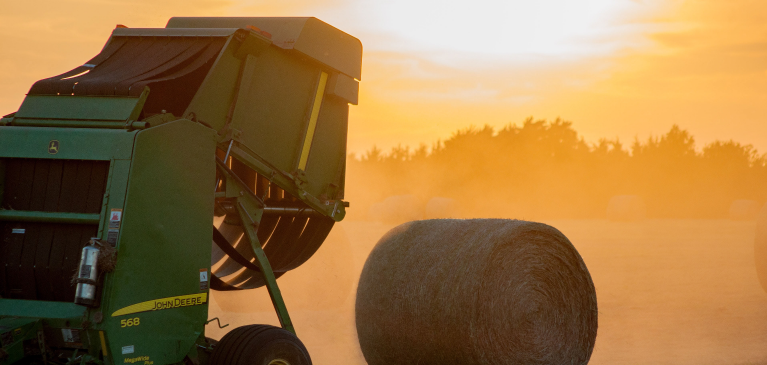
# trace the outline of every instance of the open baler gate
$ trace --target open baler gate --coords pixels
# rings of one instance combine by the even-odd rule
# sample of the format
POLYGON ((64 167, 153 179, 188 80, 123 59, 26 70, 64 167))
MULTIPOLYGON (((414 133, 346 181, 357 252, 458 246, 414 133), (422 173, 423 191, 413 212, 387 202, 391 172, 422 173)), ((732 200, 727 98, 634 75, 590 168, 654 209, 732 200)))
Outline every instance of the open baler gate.
MULTIPOLYGON (((103 118, 105 126, 122 127, 124 119, 137 126, 150 126, 179 116, 212 127, 220 135, 219 159, 228 159, 220 167, 249 189, 249 195, 265 205, 265 215, 258 226, 258 236, 277 276, 304 263, 320 245, 336 219, 340 220, 344 215, 343 192, 348 103, 356 104, 357 80, 360 76, 361 47, 355 39, 313 18, 257 19, 172 18, 165 29, 141 29, 117 28, 101 53, 83 65, 61 75, 39 81, 32 86, 28 98, 8 125, 66 125, 58 108, 51 110, 51 104, 61 103, 63 108, 83 108, 82 115, 72 115, 70 119, 86 119, 97 127, 103 118), (85 105, 93 100, 76 97, 107 96, 97 102, 120 104, 141 103, 130 110, 136 115, 103 116, 95 113, 85 105), (259 25, 274 32, 260 31, 259 25), (327 43, 324 48, 314 42, 327 43), (108 123, 110 117, 120 121, 108 123)), ((252 263, 253 253, 243 234, 239 218, 217 219, 218 230, 214 234, 213 262, 221 264, 214 266, 212 288, 224 290, 259 287, 264 284, 260 274, 254 273, 252 263), (216 280, 230 276, 245 267, 250 268, 230 279, 216 280)), ((219 178, 216 217, 234 216, 225 194, 226 188, 219 178)), ((104 112, 115 112, 107 104, 104 112)))
MULTIPOLYGON (((99 288, 89 305, 79 322, 89 322, 81 331, 101 331, 102 357, 121 352, 126 356, 122 333, 103 333, 116 323, 101 318, 156 311, 139 306, 155 300, 195 295, 199 304, 207 302, 207 290, 239 290, 267 286, 284 329, 293 329, 274 279, 304 263, 317 251, 335 223, 345 216, 344 190, 348 105, 357 103, 358 81, 361 77, 361 43, 355 38, 315 18, 172 18, 164 29, 116 28, 100 53, 74 70, 35 83, 17 112, 0 119, 0 241, 6 268, 0 277, 0 296, 21 301, 0 304, 0 316, 27 316, 34 308, 18 309, 33 302, 72 302, 76 294, 67 285, 88 240, 116 248, 116 268, 97 279, 99 288), (190 270, 200 274, 191 285, 175 274, 190 270), (166 285, 146 285, 159 279, 170 280, 166 285)), ((184 309, 190 323, 173 330, 149 325, 170 341, 188 342, 182 330, 200 326, 206 318, 200 310, 184 309)), ((151 352, 173 364, 187 354, 181 345, 171 354, 155 343, 151 352)), ((82 310, 70 306, 66 316, 80 317, 82 310)), ((75 346, 62 339, 60 347, 75 346)), ((39 319, 44 328, 50 319, 39 319)))

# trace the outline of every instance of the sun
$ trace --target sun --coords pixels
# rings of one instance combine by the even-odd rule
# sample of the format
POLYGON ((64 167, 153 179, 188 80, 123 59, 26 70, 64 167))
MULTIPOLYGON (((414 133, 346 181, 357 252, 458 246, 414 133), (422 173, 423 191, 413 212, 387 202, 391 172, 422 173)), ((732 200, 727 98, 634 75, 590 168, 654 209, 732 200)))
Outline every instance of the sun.
POLYGON ((610 51, 631 39, 640 31, 638 24, 622 22, 628 17, 643 13, 655 12, 660 4, 653 1, 621 0, 547 0, 525 1, 474 0, 470 2, 422 0, 392 0, 384 2, 363 1, 357 11, 376 15, 366 17, 368 23, 364 25, 389 36, 387 46, 394 49, 406 48, 411 51, 420 49, 424 51, 450 51, 504 55, 576 55, 610 51))

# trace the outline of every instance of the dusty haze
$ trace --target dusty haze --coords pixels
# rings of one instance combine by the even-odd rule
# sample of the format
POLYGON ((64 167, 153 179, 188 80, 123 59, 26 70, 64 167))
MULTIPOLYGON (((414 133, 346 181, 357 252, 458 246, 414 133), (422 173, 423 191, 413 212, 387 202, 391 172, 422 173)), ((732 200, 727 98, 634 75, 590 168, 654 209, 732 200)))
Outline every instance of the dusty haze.
MULTIPOLYGON (((754 223, 723 220, 648 220, 641 222, 612 222, 596 220, 548 220, 544 222, 559 228, 571 240, 587 264, 596 287, 599 306, 599 329, 591 364, 756 365, 767 364, 767 296, 758 283, 753 265, 754 223)), ((285 299, 299 336, 307 346, 315 364, 338 364, 361 365, 365 363, 357 342, 354 321, 354 295, 356 284, 350 285, 328 273, 327 267, 313 262, 314 258, 304 266, 278 280, 285 294, 285 299), (324 291, 316 292, 317 281, 325 281, 324 291), (305 291, 313 292, 313 297, 306 297, 305 291)), ((212 292, 210 315, 234 326, 255 323, 279 324, 269 305, 268 294, 262 289, 243 294, 212 292), (237 306, 236 310, 223 311, 220 303, 226 300, 224 305, 237 306)), ((333 251, 342 232, 352 244, 350 275, 358 277, 367 255, 381 236, 394 226, 385 224, 345 220, 334 228, 333 239, 329 239, 317 254, 322 258, 323 250, 333 251)), ((228 331, 211 324, 207 327, 209 336, 218 338, 228 331)))

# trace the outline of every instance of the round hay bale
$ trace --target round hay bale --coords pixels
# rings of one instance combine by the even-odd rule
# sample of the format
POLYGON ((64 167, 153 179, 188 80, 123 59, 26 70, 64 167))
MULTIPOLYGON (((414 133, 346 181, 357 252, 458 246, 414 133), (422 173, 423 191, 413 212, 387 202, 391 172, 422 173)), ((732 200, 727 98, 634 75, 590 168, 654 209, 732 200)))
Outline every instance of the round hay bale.
POLYGON ((391 224, 397 224, 409 221, 423 219, 424 215, 423 205, 419 199, 412 195, 388 196, 383 202, 373 204, 370 209, 369 214, 370 218, 374 221, 391 224))
POLYGON ((735 200, 731 203, 729 211, 729 218, 732 220, 754 220, 759 212, 760 206, 756 201, 752 200, 747 200, 744 199, 740 200, 735 200))
POLYGON ((755 240, 755 247, 754 252, 757 275, 761 285, 765 292, 767 292, 767 204, 765 204, 758 215, 755 240))
POLYGON ((460 218, 460 209, 456 200, 450 198, 438 197, 433 197, 427 202, 425 212, 425 219, 437 219, 460 218))
MULTIPOLYGON (((317 252, 304 264, 298 268, 286 273, 277 280, 282 295, 289 310, 320 310, 337 308, 342 306, 353 290, 354 281, 353 266, 353 254, 350 242, 344 230, 340 225, 336 224, 317 252)), ((240 313, 267 312, 274 311, 269 294, 265 286, 257 289, 233 291, 211 291, 211 298, 222 311, 240 313)))
POLYGON ((634 195, 618 195, 612 197, 610 200, 606 211, 607 219, 611 221, 634 221, 643 220, 646 215, 646 205, 641 197, 634 195))
POLYGON ((356 325, 361 349, 368 364, 586 364, 591 356, 597 333, 597 300, 594 286, 583 260, 568 239, 555 228, 540 223, 499 219, 475 219, 471 220, 431 220, 406 223, 391 230, 378 242, 365 263, 358 287, 356 301, 356 325))

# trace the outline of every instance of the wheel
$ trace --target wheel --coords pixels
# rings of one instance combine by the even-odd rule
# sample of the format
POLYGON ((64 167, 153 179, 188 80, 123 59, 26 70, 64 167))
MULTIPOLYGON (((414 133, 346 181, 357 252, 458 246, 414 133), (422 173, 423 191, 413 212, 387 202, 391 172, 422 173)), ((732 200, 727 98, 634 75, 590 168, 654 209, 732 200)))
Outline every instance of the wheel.
POLYGON ((295 335, 285 329, 267 325, 249 325, 237 328, 226 334, 215 347, 211 356, 211 365, 312 365, 311 359, 305 347, 295 335))

